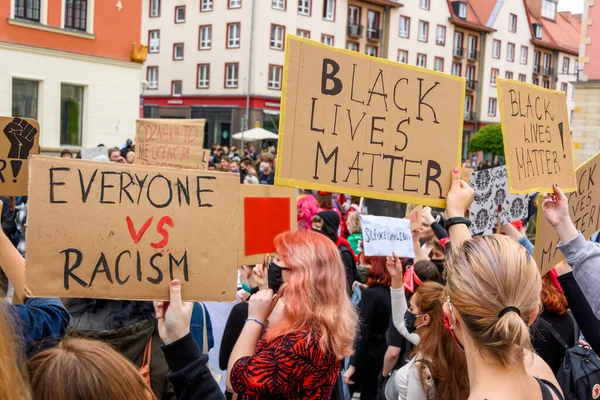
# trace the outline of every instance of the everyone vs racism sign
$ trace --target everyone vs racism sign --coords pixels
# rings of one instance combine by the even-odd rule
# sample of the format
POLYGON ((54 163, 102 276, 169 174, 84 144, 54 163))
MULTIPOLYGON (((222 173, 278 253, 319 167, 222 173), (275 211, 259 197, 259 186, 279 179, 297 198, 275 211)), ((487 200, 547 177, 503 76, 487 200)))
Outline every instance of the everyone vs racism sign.
POLYGON ((323 45, 288 34, 286 40, 284 82, 276 175, 276 185, 288 186, 347 193, 366 197, 408 202, 442 207, 451 182, 451 169, 460 166, 465 79, 323 45))
POLYGON ((497 88, 508 176, 509 189, 512 194, 525 194, 531 192, 552 192, 552 185, 556 183, 564 192, 576 191, 575 171, 565 93, 541 88, 537 86, 516 81, 498 78, 497 88))
POLYGON ((0 195, 7 196, 27 196, 28 165, 27 160, 30 155, 39 154, 39 140, 40 128, 38 122, 32 119, 13 117, 0 117, 0 195))
POLYGON ((38 156, 30 159, 30 186, 28 212, 28 238, 26 284, 35 297, 78 297, 139 300, 168 300, 168 284, 174 278, 182 280, 184 300, 207 301, 232 301, 235 297, 237 249, 240 226, 239 200, 240 196, 239 178, 235 175, 209 172, 52 158, 38 156), (227 227, 227 234, 223 234, 223 226, 227 227))

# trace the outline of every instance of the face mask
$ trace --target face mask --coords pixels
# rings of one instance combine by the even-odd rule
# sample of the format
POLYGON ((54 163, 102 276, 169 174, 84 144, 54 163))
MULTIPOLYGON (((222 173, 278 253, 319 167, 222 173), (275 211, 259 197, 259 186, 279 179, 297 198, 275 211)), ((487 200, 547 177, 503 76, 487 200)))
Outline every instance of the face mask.
POLYGON ((415 322, 417 317, 422 316, 422 315, 413 313, 409 310, 408 309, 405 313, 404 320, 404 324, 409 334, 412 333, 421 327, 425 325, 426 324, 422 324, 416 327, 414 325, 415 322))
POLYGON ((445 260, 433 260, 432 258, 431 262, 436 265, 436 266, 440 272, 442 272, 444 268, 445 260))
POLYGON ((235 173, 239 173, 239 170, 237 169, 232 169, 232 172, 235 173))
POLYGON ((282 276, 282 268, 273 262, 270 262, 268 269, 268 287, 274 291, 274 293, 277 293, 284 282, 282 276))
POLYGON ((268 170, 269 164, 265 162, 261 162, 259 168, 261 172, 265 171, 267 168, 268 170))
POLYGON ((241 286, 244 291, 248 293, 251 293, 252 289, 249 284, 248 282, 243 282, 241 286))

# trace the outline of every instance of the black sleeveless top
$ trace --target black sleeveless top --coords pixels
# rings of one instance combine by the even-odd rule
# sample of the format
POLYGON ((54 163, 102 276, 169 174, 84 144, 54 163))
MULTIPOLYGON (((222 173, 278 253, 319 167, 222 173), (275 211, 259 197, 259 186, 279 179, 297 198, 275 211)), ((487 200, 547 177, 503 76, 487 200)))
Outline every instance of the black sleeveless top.
POLYGON ((542 379, 535 378, 540 386, 542 393, 542 400, 554 400, 553 396, 552 395, 551 390, 556 394, 559 400, 564 400, 564 398, 561 394, 559 390, 550 382, 546 380, 542 379))

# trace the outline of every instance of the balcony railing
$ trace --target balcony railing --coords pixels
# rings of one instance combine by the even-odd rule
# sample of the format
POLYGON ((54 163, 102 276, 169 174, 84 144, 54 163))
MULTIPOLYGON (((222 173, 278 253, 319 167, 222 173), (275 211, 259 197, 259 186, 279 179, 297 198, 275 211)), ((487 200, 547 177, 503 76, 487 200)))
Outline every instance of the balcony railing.
POLYGON ((540 65, 533 65, 533 72, 534 74, 538 74, 540 73, 540 69, 541 69, 540 65))
POLYGON ((453 56, 457 58, 463 58, 464 56, 465 50, 464 48, 460 48, 454 47, 453 50, 453 56))
POLYGON ((464 111, 464 120, 467 121, 474 121, 475 119, 475 112, 473 111, 464 111))
POLYGON ((368 28, 367 31, 367 40, 372 41, 380 41, 382 36, 382 30, 377 29, 372 29, 368 28))
POLYGON ((548 76, 554 75, 553 74, 553 68, 545 67, 543 67, 542 72, 543 70, 543 75, 548 76))
POLYGON ((466 85, 466 90, 472 91, 477 89, 478 81, 476 80, 468 80, 467 78, 466 85))
POLYGON ((364 26, 362 25, 355 25, 349 24, 348 26, 347 35, 350 37, 361 37, 363 33, 364 26))
POLYGON ((468 50, 467 52, 467 56, 468 60, 475 61, 479 59, 479 52, 475 50, 468 50))

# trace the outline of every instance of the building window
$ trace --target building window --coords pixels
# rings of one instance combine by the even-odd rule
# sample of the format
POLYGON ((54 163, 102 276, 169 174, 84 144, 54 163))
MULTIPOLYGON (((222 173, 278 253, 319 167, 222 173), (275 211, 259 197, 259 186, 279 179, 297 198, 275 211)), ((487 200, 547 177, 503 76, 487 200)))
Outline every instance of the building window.
POLYGON ((534 73, 540 73, 540 59, 541 55, 539 51, 534 51, 534 61, 533 65, 534 69, 534 73))
POLYGON ((311 14, 311 0, 298 0, 298 14, 308 16, 312 15, 311 14))
POLYGON ((423 21, 419 21, 418 30, 418 41, 425 42, 429 41, 428 40, 428 34, 429 26, 428 22, 423 21))
POLYGON ((564 83, 561 83, 561 91, 563 91, 563 92, 567 93, 568 89, 568 84, 566 82, 562 82, 564 83))
POLYGON ((539 86, 539 79, 537 78, 533 78, 532 81, 533 85, 539 86))
POLYGON ((492 57, 498 59, 500 58, 501 48, 501 44, 500 40, 494 39, 492 45, 492 57))
POLYGON ((446 27, 441 25, 437 25, 436 32, 436 44, 438 45, 445 46, 446 31, 446 27))
POLYGON ((80 146, 82 143, 83 123, 84 103, 84 87, 66 84, 61 84, 61 109, 60 132, 60 145, 69 145, 80 146))
POLYGON ((563 60, 563 65, 562 70, 563 74, 568 74, 569 72, 570 60, 568 57, 564 57, 563 60))
POLYGON ((334 0, 326 0, 324 1, 323 12, 323 19, 330 21, 334 21, 335 19, 335 15, 336 1, 334 0))
POLYGON ((279 65, 269 65, 269 70, 268 89, 277 90, 281 90, 282 83, 282 79, 283 67, 279 65))
POLYGON ((461 76, 461 71, 462 67, 460 63, 454 62, 452 64, 451 70, 451 74, 455 76, 461 76))
POLYGON ((201 11, 203 12, 212 11, 213 9, 213 0, 201 0, 201 11))
POLYGON ((423 9, 429 10, 430 6, 430 0, 420 0, 420 8, 423 9))
POLYGON ((517 15, 511 13, 510 15, 509 13, 509 32, 514 33, 518 32, 517 31, 517 15))
POLYGON ((526 65, 528 61, 528 47, 526 46, 521 46, 520 59, 520 63, 524 65, 526 65))
POLYGON ((467 120, 472 120, 472 111, 473 97, 471 96, 465 96, 464 115, 464 119, 467 120))
POLYGON ((158 89, 158 66, 149 66, 147 69, 147 75, 148 89, 150 90, 154 90, 158 89))
POLYGON ((379 40, 381 37, 379 28, 380 14, 378 11, 368 10, 367 15, 367 39, 379 40))
POLYGON ((36 81, 13 78, 12 81, 12 116, 17 117, 31 118, 37 120, 38 116, 38 82, 36 81))
POLYGON ((548 89, 550 88, 550 84, 549 80, 543 80, 542 83, 542 87, 548 89))
POLYGON ((172 81, 171 90, 171 96, 174 97, 181 97, 182 93, 182 81, 180 80, 176 81, 172 81))
POLYGON ((183 60, 184 58, 184 43, 175 43, 173 46, 173 60, 183 60))
POLYGON ((507 71, 505 73, 505 78, 508 79, 513 79, 513 72, 507 71))
POLYGON ((453 55, 457 57, 462 57, 463 55, 463 34, 460 32, 455 32, 454 37, 454 44, 453 55))
POLYGON ((66 0, 65 5, 65 28, 73 29, 82 31, 86 31, 87 27, 87 0, 66 0))
POLYGON ((376 46, 371 45, 367 45, 365 49, 365 53, 370 56, 377 57, 378 53, 378 47, 376 46))
POLYGON ((204 26, 200 26, 199 31, 200 29, 199 38, 199 49, 202 50, 206 50, 211 48, 212 36, 212 26, 210 25, 206 25, 204 26))
POLYGON ((225 63, 225 88, 238 88, 238 83, 239 65, 238 63, 225 63))
POLYGON ((435 57, 434 60, 434 70, 436 71, 443 72, 443 68, 444 62, 443 58, 439 57, 435 57))
POLYGON ((231 9, 241 8, 242 4, 242 0, 229 0, 228 4, 228 8, 231 9))
POLYGON ((227 24, 227 48, 239 48, 240 46, 240 23, 230 23, 232 24, 227 24))
POLYGON ((496 112, 497 100, 496 98, 490 97, 488 103, 488 116, 496 117, 496 112))
POLYGON ((359 43, 350 41, 349 40, 346 44, 346 49, 349 50, 358 52, 359 50, 359 43))
MULTIPOLYGON (((156 17, 160 17, 161 4, 161 0, 150 0, 150 17, 152 18, 156 17)), ((25 1, 27 0, 22 0, 25 1)))
POLYGON ((543 28, 541 24, 533 24, 534 30, 534 34, 535 38, 541 40, 543 35, 543 28))
POLYGON ((468 88, 470 85, 470 89, 474 89, 475 73, 475 66, 473 65, 467 65, 466 68, 466 76, 467 84, 468 88))
POLYGON ((307 30, 297 29, 297 36, 298 36, 309 39, 310 37, 310 31, 307 30))
POLYGON ((519 76, 518 80, 521 82, 525 82, 527 81, 527 77, 526 74, 519 74, 519 76))
POLYGON ((181 23, 185 22, 185 15, 186 7, 184 6, 177 6, 179 7, 175 7, 175 23, 181 23))
POLYGON ((399 33, 399 37, 407 38, 409 37, 410 23, 410 18, 405 16, 400 16, 399 33))
POLYGON ((466 19, 467 13, 467 9, 466 2, 462 1, 464 2, 459 2, 458 13, 458 17, 462 19, 466 19))
POLYGON ((285 11, 286 9, 286 0, 272 0, 272 7, 273 9, 285 11))
POLYGON ((493 68, 491 69, 490 86, 495 87, 496 85, 496 79, 499 74, 499 70, 495 68, 493 68))
POLYGON ((397 61, 401 63, 408 63, 408 51, 404 50, 398 50, 398 54, 397 61))
POLYGON ((508 43, 507 46, 507 61, 513 62, 514 61, 515 53, 515 44, 513 43, 508 43))
POLYGON ((424 54, 419 53, 417 54, 416 65, 420 67, 426 68, 426 62, 427 56, 424 54))
POLYGON ((149 53, 159 53, 160 47, 160 30, 153 30, 149 31, 149 53))
POLYGON ((348 8, 348 25, 351 26, 356 27, 360 26, 360 17, 361 11, 360 7, 350 5, 348 8))
POLYGON ((208 64, 198 64, 197 71, 197 88, 202 89, 204 89, 209 88, 210 84, 210 65, 208 64))
POLYGON ((553 20, 555 20, 556 16, 556 12, 557 6, 556 0, 542 0, 542 17, 553 20))
POLYGON ((469 34, 468 39, 468 59, 472 60, 476 60, 477 58, 477 37, 469 34))
POLYGON ((331 46, 335 45, 334 44, 334 37, 330 35, 323 35, 325 34, 321 35, 321 43, 331 46))
POLYGON ((550 75, 551 73, 551 67, 552 55, 548 53, 544 53, 543 58, 543 74, 546 75, 550 75))
POLYGON ((271 25, 271 29, 270 46, 271 49, 279 50, 283 50, 284 45, 285 31, 285 27, 278 25, 271 25))

